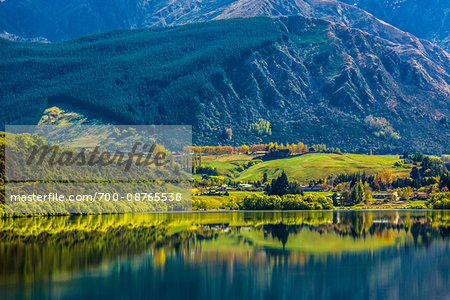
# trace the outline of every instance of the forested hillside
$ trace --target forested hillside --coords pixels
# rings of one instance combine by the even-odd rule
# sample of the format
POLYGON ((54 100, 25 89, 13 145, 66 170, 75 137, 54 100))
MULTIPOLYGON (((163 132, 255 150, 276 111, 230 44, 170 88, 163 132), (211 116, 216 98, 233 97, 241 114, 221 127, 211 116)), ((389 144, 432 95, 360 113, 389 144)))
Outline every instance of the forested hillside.
POLYGON ((46 108, 61 105, 77 106, 86 111, 91 111, 116 123, 147 124, 193 124, 195 144, 238 144, 275 141, 290 142, 301 140, 309 144, 323 143, 349 151, 367 152, 369 148, 384 152, 418 149, 433 152, 448 152, 450 58, 447 53, 436 47, 420 48, 413 45, 399 44, 344 26, 320 20, 300 17, 286 17, 279 19, 257 18, 228 20, 152 30, 115 31, 54 44, 22 43, 0 40, 0 92, 3 124, 37 124, 46 108))

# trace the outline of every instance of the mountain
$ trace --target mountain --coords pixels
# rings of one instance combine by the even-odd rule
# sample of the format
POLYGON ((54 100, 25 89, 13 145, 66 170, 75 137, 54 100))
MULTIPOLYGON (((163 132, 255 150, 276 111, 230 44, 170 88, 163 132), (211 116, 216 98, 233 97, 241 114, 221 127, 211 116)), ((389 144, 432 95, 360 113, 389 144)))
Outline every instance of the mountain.
MULTIPOLYGON (((413 37, 384 22, 380 21, 370 14, 352 5, 333 0, 165 0, 110 0, 107 5, 101 0, 61 0, 57 1, 39 0, 3 0, 0 4, 0 32, 10 35, 25 38, 43 38, 53 41, 65 40, 95 33, 118 29, 157 27, 231 18, 263 16, 275 17, 293 15, 323 19, 359 29, 394 42, 417 43, 413 37)), ((430 1, 405 0, 395 2, 403 8, 404 13, 398 16, 385 18, 391 20, 402 29, 437 43, 448 50, 448 1, 432 0, 439 3, 439 7, 427 7, 430 1), (408 16, 408 7, 415 7, 414 12, 408 16), (413 2, 418 4, 409 6, 405 4, 413 2), (427 33, 420 32, 427 27, 427 33), (441 7, 444 13, 438 12, 441 7)), ((392 1, 352 0, 342 0, 350 3, 355 2, 360 6, 372 10, 369 3, 393 3, 392 1)), ((384 7, 374 15, 383 17, 393 15, 389 5, 380 4, 375 7, 384 7)))
POLYGON ((58 105, 75 106, 116 123, 129 124, 193 124, 195 144, 237 144, 275 141, 286 142, 324 143, 348 151, 365 152, 369 149, 390 152, 406 149, 419 149, 435 153, 449 151, 450 55, 438 47, 420 47, 392 42, 356 29, 318 19, 298 17, 282 17, 277 19, 255 18, 226 20, 149 30, 123 30, 88 36, 69 41, 49 44, 16 42, 0 39, 0 86, 1 120, 6 124, 37 124, 45 110, 58 105), (268 120, 272 132, 260 130, 268 120), (224 133, 230 127, 233 133, 231 139, 224 133))
POLYGON ((382 0, 375 1, 371 0, 340 0, 343 2, 354 5, 372 14, 378 18, 403 30, 411 33, 420 38, 426 39, 440 46, 444 49, 450 51, 450 1, 444 0, 402 0, 398 1, 382 0))

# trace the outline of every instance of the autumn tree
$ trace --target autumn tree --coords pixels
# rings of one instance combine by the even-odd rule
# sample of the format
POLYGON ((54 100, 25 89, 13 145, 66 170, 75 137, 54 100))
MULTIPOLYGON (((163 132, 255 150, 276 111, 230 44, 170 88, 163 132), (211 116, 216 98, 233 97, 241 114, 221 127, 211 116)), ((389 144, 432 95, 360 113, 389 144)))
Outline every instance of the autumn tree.
POLYGON ((230 128, 226 128, 225 130, 225 134, 228 140, 231 140, 232 138, 233 132, 232 134, 232 129, 230 128))
POLYGON ((380 189, 386 189, 390 186, 393 181, 393 177, 392 172, 388 170, 389 171, 384 171, 377 173, 377 174, 374 179, 374 184, 380 189))
POLYGON ((364 200, 366 204, 369 204, 370 201, 372 201, 372 191, 370 189, 366 189, 364 192, 364 200))
POLYGON ((244 145, 240 148, 242 149, 242 153, 248 154, 250 148, 248 147, 250 146, 244 145))
POLYGON ((263 135, 271 135, 271 133, 270 122, 264 119, 259 119, 257 122, 250 124, 250 130, 258 134, 263 135))

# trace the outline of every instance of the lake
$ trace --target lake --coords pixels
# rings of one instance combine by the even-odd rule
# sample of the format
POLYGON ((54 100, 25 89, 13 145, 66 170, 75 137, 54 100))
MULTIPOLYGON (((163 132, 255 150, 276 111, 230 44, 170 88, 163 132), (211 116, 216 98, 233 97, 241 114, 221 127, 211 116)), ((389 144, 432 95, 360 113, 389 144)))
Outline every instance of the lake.
POLYGON ((0 298, 9 299, 36 298, 71 299, 90 298, 131 299, 140 298, 163 299, 389 299, 450 299, 450 242, 450 211, 379 211, 267 212, 233 212, 103 215, 0 219, 0 298))

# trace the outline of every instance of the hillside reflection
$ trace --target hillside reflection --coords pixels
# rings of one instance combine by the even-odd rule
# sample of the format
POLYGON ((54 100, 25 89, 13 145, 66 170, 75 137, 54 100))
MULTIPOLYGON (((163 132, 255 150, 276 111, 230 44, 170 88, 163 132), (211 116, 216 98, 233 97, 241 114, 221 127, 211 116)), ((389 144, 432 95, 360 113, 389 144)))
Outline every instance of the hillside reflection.
MULTIPOLYGON (((164 293, 165 280, 177 279, 178 287, 172 288, 173 296, 186 285, 198 286, 185 277, 178 277, 187 272, 199 281, 206 280, 218 281, 216 289, 224 289, 224 295, 228 295, 225 286, 240 286, 242 279, 261 288, 259 292, 266 297, 291 280, 282 276, 292 276, 302 278, 302 296, 311 295, 307 283, 316 286, 323 280, 331 280, 328 276, 337 276, 346 282, 347 276, 356 282, 374 280, 378 284, 393 276, 406 276, 399 273, 414 267, 415 276, 436 276, 436 281, 430 287, 439 292, 440 286, 449 284, 448 267, 450 263, 448 258, 450 214, 444 211, 382 211, 364 212, 350 211, 346 212, 282 212, 210 213, 117 215, 7 219, 0 220, 0 290, 4 296, 47 295, 48 290, 42 286, 36 291, 36 283, 45 282, 65 297, 70 293, 62 282, 75 281, 94 276, 104 278, 99 284, 111 285, 117 276, 142 276, 135 284, 143 283, 142 278, 161 284, 152 287, 156 293, 164 293)), ((79 296, 92 290, 81 290, 79 296)), ((83 281, 82 287, 91 286, 83 281)), ((421 286, 417 281, 412 286, 421 286)))

